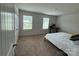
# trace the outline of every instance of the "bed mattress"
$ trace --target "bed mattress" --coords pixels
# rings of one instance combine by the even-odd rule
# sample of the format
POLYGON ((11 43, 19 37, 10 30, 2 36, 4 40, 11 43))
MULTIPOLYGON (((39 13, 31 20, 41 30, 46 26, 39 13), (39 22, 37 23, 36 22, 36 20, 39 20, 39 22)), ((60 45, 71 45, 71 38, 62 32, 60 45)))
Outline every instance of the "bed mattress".
POLYGON ((45 38, 52 43, 57 47, 62 50, 70 56, 79 56, 79 45, 75 44, 74 41, 71 41, 70 38, 72 35, 73 34, 63 33, 65 32, 61 32, 57 33, 52 33, 46 34, 45 38))

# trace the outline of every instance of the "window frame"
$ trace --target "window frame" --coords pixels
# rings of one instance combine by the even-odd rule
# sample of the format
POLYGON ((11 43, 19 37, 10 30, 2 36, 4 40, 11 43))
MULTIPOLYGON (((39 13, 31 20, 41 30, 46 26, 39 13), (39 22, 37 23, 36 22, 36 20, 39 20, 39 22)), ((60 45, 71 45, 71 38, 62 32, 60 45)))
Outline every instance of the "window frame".
POLYGON ((43 30, 47 30, 49 27, 50 18, 48 17, 43 17, 43 18, 42 22, 43 20, 42 24, 42 28, 43 30), (49 22, 48 20, 48 28, 44 28, 44 24, 43 26, 44 22, 44 18, 48 18, 49 22))
POLYGON ((25 16, 31 16, 32 17, 31 21, 32 19, 31 26, 32 26, 31 29, 24 29, 24 26, 23 28, 24 24, 24 18, 23 21, 22 29, 25 30, 32 30, 33 28, 33 16, 32 15, 23 15, 23 19, 24 17, 25 16))

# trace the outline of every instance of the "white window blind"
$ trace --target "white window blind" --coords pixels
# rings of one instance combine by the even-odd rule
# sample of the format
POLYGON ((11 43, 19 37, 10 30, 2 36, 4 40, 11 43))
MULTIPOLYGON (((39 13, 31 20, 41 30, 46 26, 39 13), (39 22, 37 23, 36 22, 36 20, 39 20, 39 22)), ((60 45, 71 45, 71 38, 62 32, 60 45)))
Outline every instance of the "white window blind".
POLYGON ((32 29, 32 21, 33 17, 31 16, 23 15, 23 30, 32 29))
POLYGON ((43 29, 48 29, 49 25, 49 18, 43 18, 43 29))

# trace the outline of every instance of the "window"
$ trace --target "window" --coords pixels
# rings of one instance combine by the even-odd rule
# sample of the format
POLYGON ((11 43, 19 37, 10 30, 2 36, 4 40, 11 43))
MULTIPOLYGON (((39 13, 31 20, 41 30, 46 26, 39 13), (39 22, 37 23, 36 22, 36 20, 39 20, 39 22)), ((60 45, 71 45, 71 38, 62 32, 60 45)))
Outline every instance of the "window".
POLYGON ((5 12, 1 12, 1 29, 4 30, 13 30, 14 28, 14 24, 12 23, 14 23, 13 19, 14 21, 14 14, 13 13, 5 12))
POLYGON ((49 25, 49 18, 43 18, 43 29, 48 29, 49 25))
POLYGON ((32 16, 23 15, 23 27, 24 31, 26 29, 32 29, 32 16))

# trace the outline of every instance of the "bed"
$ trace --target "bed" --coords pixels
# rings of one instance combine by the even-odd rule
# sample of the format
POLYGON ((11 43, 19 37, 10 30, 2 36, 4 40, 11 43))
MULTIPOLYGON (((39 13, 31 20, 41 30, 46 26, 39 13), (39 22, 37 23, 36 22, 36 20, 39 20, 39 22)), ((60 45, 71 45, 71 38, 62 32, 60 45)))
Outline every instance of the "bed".
POLYGON ((67 56, 79 56, 79 41, 75 42, 77 41, 71 41, 70 39, 72 35, 72 34, 61 32, 57 32, 59 33, 50 33, 46 34, 45 38, 52 43, 57 47, 62 50, 66 53, 69 55, 67 56))

